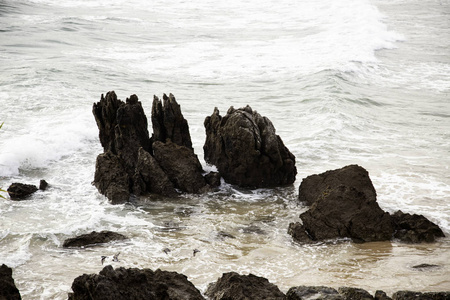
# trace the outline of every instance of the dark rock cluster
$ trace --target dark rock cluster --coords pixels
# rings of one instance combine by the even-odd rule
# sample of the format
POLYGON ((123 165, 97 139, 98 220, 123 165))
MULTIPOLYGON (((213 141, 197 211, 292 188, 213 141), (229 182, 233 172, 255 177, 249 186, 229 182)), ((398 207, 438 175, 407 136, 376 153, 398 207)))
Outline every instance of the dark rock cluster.
POLYGON ((421 299, 440 300, 449 299, 450 292, 430 292, 424 293, 408 291, 400 291, 393 294, 392 298, 388 297, 383 291, 377 290, 374 297, 364 289, 349 287, 341 287, 337 289, 321 286, 298 286, 290 288, 285 295, 276 285, 269 282, 266 278, 253 275, 241 275, 234 272, 224 273, 216 282, 209 284, 204 297, 194 285, 188 281, 186 276, 178 273, 158 270, 154 271, 149 269, 123 268, 114 269, 110 266, 106 266, 99 274, 85 274, 76 278, 72 285, 73 293, 69 293, 69 300, 76 300, 99 299, 103 300, 140 299, 169 299, 174 300, 199 299, 222 300, 251 300, 255 299, 278 300, 310 300, 314 299, 333 300, 368 300, 372 299, 381 300, 413 300, 421 299))
POLYGON ((219 171, 205 174, 192 146, 188 123, 182 114, 180 106, 173 95, 163 96, 163 101, 154 95, 151 120, 153 129, 153 136, 149 136, 147 120, 141 104, 136 95, 132 95, 124 102, 118 99, 113 91, 101 96, 101 101, 94 104, 93 111, 99 130, 99 136, 104 152, 97 157, 95 177, 93 183, 99 191, 114 203, 122 203, 128 201, 132 195, 138 196, 142 194, 153 193, 171 197, 179 192, 194 193, 202 193, 220 185, 221 175, 227 183, 250 188, 271 187, 291 184, 295 181, 296 171, 294 155, 286 148, 269 119, 262 116, 248 106, 240 109, 230 108, 226 116, 221 117, 216 107, 212 116, 206 118, 204 123, 207 137, 203 148, 206 162, 215 165, 219 171))
POLYGON ((129 201, 131 195, 137 196, 147 193, 154 193, 166 196, 175 196, 179 192, 198 193, 203 189, 208 189, 201 165, 193 150, 187 122, 182 115, 180 107, 173 95, 163 96, 163 103, 155 96, 153 102, 151 119, 154 131, 153 136, 149 137, 147 118, 137 96, 133 95, 124 102, 118 99, 113 91, 101 97, 100 102, 94 104, 93 111, 99 130, 99 138, 104 150, 97 158, 95 175, 93 185, 113 203, 121 203, 129 201))
POLYGON ((392 215, 382 210, 379 206, 376 199, 376 192, 366 170, 358 165, 350 165, 343 168, 326 172, 321 174, 308 176, 302 182, 299 188, 299 200, 309 205, 310 209, 300 215, 302 222, 290 223, 288 231, 295 240, 301 242, 311 242, 339 238, 350 238, 357 242, 382 241, 394 238, 406 242, 432 242, 437 238, 445 236, 442 230, 436 225, 421 215, 410 215, 399 211, 392 215))

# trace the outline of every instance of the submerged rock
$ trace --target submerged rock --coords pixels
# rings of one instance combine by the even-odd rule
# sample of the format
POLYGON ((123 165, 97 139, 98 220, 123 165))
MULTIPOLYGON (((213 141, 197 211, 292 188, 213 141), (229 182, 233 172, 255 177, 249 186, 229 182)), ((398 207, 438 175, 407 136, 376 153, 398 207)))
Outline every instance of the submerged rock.
POLYGON ((202 300, 204 299, 200 292, 192 283, 188 281, 186 276, 178 273, 158 270, 130 268, 128 269, 122 267, 115 269, 111 266, 106 266, 98 274, 85 274, 76 278, 72 285, 73 293, 69 294, 69 300, 76 300, 100 299, 104 300, 147 299, 195 300, 202 300))
POLYGON ((209 285, 205 294, 208 297, 213 300, 236 300, 259 299, 270 299, 274 300, 277 299, 282 300, 285 296, 279 289, 277 286, 271 283, 265 278, 256 276, 252 274, 246 275, 240 275, 234 272, 230 272, 228 273, 224 273, 218 281, 209 285))
POLYGON ((3 263, 0 267, 0 299, 15 300, 20 300, 21 296, 19 291, 16 286, 14 280, 12 276, 12 269, 7 266, 3 263))
POLYGON ((93 231, 93 232, 65 240, 62 246, 66 248, 69 247, 82 247, 90 245, 106 243, 113 241, 127 239, 127 237, 121 234, 109 231, 103 231, 99 232, 93 231))
POLYGON ((296 241, 303 242, 319 241, 338 238, 350 238, 357 242, 379 241, 390 240, 393 236, 403 241, 412 242, 433 242, 435 238, 444 236, 442 230, 436 225, 422 216, 405 214, 400 211, 392 216, 380 208, 376 199, 376 193, 367 171, 358 165, 351 165, 340 169, 325 172, 321 174, 309 176, 302 181, 299 190, 299 199, 305 203, 312 205, 310 209, 300 215, 302 222, 290 223, 288 232, 296 241))
POLYGON ((7 190, 11 200, 23 200, 38 190, 38 188, 34 185, 19 183, 12 183, 7 190))
POLYGON ((230 108, 224 117, 220 116, 219 111, 216 107, 213 114, 205 119, 204 124, 206 131, 206 140, 204 146, 204 157, 206 162, 215 165, 226 182, 244 187, 258 188, 263 187, 272 187, 293 184, 297 171, 295 165, 295 156, 287 149, 279 136, 275 134, 275 129, 269 119, 247 107, 238 109, 230 108))

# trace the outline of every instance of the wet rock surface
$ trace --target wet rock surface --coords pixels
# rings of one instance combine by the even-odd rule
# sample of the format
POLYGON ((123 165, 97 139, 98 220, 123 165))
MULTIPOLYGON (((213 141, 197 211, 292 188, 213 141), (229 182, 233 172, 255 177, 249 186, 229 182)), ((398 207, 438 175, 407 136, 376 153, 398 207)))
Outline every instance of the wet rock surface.
POLYGON ((215 108, 213 114, 205 119, 204 124, 206 132, 206 140, 204 146, 204 158, 207 163, 215 165, 226 182, 240 186, 253 188, 270 187, 292 184, 297 173, 294 156, 285 146, 280 137, 276 135, 274 126, 269 119, 248 107, 238 109, 230 108, 224 118, 219 114, 219 110, 215 108))
POLYGON ((38 189, 35 185, 19 183, 12 183, 7 190, 8 193, 11 200, 23 200, 27 199, 30 195, 37 191, 38 189))
POLYGON ((285 294, 281 292, 277 286, 271 283, 265 278, 256 276, 252 274, 246 275, 240 275, 234 272, 227 273, 225 273, 216 282, 209 285, 205 295, 214 300, 229 299, 235 300, 254 299, 284 299, 285 294))
POLYGON ((109 231, 103 231, 99 232, 93 231, 93 232, 65 240, 62 246, 66 248, 69 247, 81 247, 98 244, 107 243, 113 241, 120 240, 124 240, 128 238, 121 234, 109 231))
POLYGON ((106 266, 97 274, 85 274, 76 278, 72 285, 72 289, 73 293, 69 294, 69 299, 74 300, 97 299, 101 300, 150 299, 194 300, 200 300, 204 299, 202 295, 192 283, 188 281, 186 276, 178 273, 158 270, 154 271, 150 269, 120 268, 115 269, 111 266, 106 266))
POLYGON ((392 216, 380 208, 376 199, 376 193, 367 171, 358 165, 351 165, 340 169, 325 172, 321 174, 309 176, 303 180, 299 188, 299 199, 303 202, 311 205, 310 209, 300 215, 301 222, 290 223, 288 233, 298 242, 308 242, 339 238, 350 238, 356 242, 364 242, 390 240, 394 237, 402 241, 411 242, 432 242, 438 237, 444 237, 443 233, 438 226, 422 216, 405 214, 399 211, 392 216))
POLYGON ((394 238, 398 239, 404 242, 412 243, 429 242, 434 242, 437 238, 441 237, 445 237, 444 233, 439 227, 439 226, 430 221, 422 215, 403 213, 402 211, 398 211, 392 215, 392 220, 395 226, 394 238))
POLYGON ((180 146, 184 146, 192 150, 192 144, 187 120, 183 117, 180 106, 175 99, 174 95, 170 94, 168 96, 164 94, 162 102, 156 95, 154 98, 152 108, 152 117, 151 117, 153 129, 153 141, 160 141, 164 143, 170 140, 174 143, 180 146))
POLYGON ((15 282, 12 276, 12 269, 7 266, 8 265, 2 264, 0 267, 0 299, 11 300, 18 300, 22 299, 20 293, 15 284, 15 282))
POLYGON ((198 158, 191 149, 184 146, 180 146, 168 140, 165 144, 157 140, 153 145, 155 158, 159 163, 161 167, 175 187, 185 192, 192 193, 199 193, 202 188, 206 186, 206 182, 202 174, 203 170, 198 158))
POLYGON ((164 94, 162 103, 155 95, 152 110, 152 122, 154 129, 153 138, 149 137, 147 119, 137 95, 132 95, 124 102, 118 99, 113 91, 101 97, 100 101, 93 106, 93 113, 99 129, 99 136, 104 152, 97 157, 96 168, 93 184, 97 187, 100 193, 105 195, 114 204, 124 203, 136 196, 150 193, 173 197, 178 194, 177 189, 182 192, 195 193, 208 190, 201 165, 193 151, 188 125, 181 112, 180 106, 173 95, 168 96, 164 94))
POLYGON ((446 300, 450 299, 450 292, 425 292, 425 293, 410 291, 398 291, 393 294, 392 297, 393 300, 419 300, 417 299, 424 300, 446 300))
POLYGON ((286 300, 310 300, 314 299, 321 300, 344 300, 344 297, 338 293, 336 289, 323 286, 299 286, 290 288, 286 294, 286 300))
MULTIPOLYGON (((180 273, 157 270, 131 268, 127 269, 122 267, 115 269, 111 266, 107 266, 98 274, 84 274, 73 281, 72 287, 73 293, 69 293, 69 299, 153 299, 204 299, 200 292, 192 283, 188 281, 186 276, 180 273)), ((449 299, 450 292, 426 292, 400 291, 393 294, 391 299, 384 291, 376 290, 374 297, 364 289, 352 287, 341 287, 337 289, 324 286, 299 286, 291 287, 285 295, 277 286, 269 282, 266 278, 253 275, 240 275, 235 272, 224 273, 216 282, 210 283, 205 293, 206 299, 217 300, 251 300, 255 299, 316 300, 367 300, 371 299, 384 300, 396 299, 401 300, 421 299, 438 300, 449 299)), ((168 255, 172 251, 168 248, 161 250, 168 255)), ((193 255, 199 252, 196 248, 193 255)))

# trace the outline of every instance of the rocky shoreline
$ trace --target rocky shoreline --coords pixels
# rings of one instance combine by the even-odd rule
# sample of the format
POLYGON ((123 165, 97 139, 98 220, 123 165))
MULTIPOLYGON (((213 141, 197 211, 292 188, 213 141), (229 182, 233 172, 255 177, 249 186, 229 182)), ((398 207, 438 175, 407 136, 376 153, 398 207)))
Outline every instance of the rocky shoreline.
MULTIPOLYGON (((163 101, 154 96, 151 119, 154 134, 149 135, 147 119, 137 95, 131 95, 124 103, 111 91, 93 106, 93 113, 99 129, 99 138, 104 151, 97 158, 93 185, 114 204, 124 203, 143 195, 150 197, 155 194, 173 198, 182 193, 198 194, 213 191, 222 181, 245 188, 267 188, 290 185, 294 182, 297 172, 294 156, 284 144, 269 119, 260 115, 249 106, 237 109, 230 107, 225 116, 221 116, 217 108, 205 120, 206 141, 203 148, 205 161, 217 167, 218 172, 205 173, 192 146, 188 124, 182 115, 180 106, 172 94, 163 96, 163 101)), ((445 235, 438 226, 423 216, 399 211, 392 214, 381 209, 377 202, 377 195, 367 170, 357 165, 351 165, 338 169, 305 177, 299 188, 298 201, 310 208, 300 215, 300 221, 290 223, 288 232, 296 243, 315 243, 328 240, 348 238, 357 243, 395 240, 407 243, 431 243, 445 235)), ((106 266, 97 274, 84 274, 74 279, 69 299, 265 299, 284 299, 288 300, 311 299, 450 299, 450 292, 424 293, 400 290, 389 297, 381 290, 372 295, 362 289, 347 287, 299 286, 290 288, 285 294, 265 278, 252 275, 243 275, 233 272, 225 273, 215 283, 211 283, 203 294, 182 274, 166 271, 106 266)), ((108 231, 94 232, 65 240, 63 248, 86 247, 129 238, 120 234, 108 231)), ((12 270, 3 264, 0 270, 0 299, 21 299, 12 277, 12 270)), ((8 190, 11 200, 24 200, 39 189, 35 186, 17 183, 13 183, 8 190)), ((47 183, 41 180, 40 190, 45 190, 47 183)))
MULTIPOLYGON (((450 300, 450 292, 429 292, 397 291, 389 297, 385 292, 378 290, 372 295, 364 289, 349 287, 341 287, 337 289, 321 286, 301 286, 291 287, 285 295, 276 285, 271 283, 265 278, 251 274, 247 275, 241 275, 235 272, 224 273, 216 282, 210 283, 204 295, 189 281, 185 275, 179 273, 160 270, 129 268, 114 268, 108 264, 97 274, 84 274, 74 279, 71 287, 73 292, 68 293, 68 300, 124 300, 137 299, 174 300, 251 300, 255 299, 280 300, 310 300, 314 299, 333 300, 356 300, 360 299, 393 300, 450 300)), ((12 269, 3 264, 0 268, 0 299, 16 300, 21 298, 20 292, 15 285, 12 275, 12 269)))

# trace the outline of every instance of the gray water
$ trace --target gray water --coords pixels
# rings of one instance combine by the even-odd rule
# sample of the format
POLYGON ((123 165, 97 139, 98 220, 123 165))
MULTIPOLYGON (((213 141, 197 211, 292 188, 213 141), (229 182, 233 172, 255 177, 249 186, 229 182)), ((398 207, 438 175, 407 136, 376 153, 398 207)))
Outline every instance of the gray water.
POLYGON ((13 182, 38 184, 40 179, 47 179, 51 188, 22 203, 0 198, 0 262, 13 267, 14 277, 24 299, 66 299, 74 278, 84 273, 98 273, 102 268, 100 257, 106 254, 114 267, 159 268, 183 273, 202 291, 225 272, 232 271, 266 277, 283 291, 298 285, 357 286, 373 292, 379 288, 389 293, 403 289, 422 291, 450 291, 450 241, 448 237, 432 244, 409 245, 396 242, 354 244, 345 240, 306 246, 295 244, 287 233, 287 225, 307 209, 296 201, 301 178, 350 164, 359 164, 367 169, 377 191, 379 204, 385 210, 424 214, 450 235, 450 97, 450 2, 445 0, 407 1, 364 0, 276 1, 151 1, 110 1, 56 0, 4 1, 0 2, 0 121, 5 123, 0 131, 0 187, 6 188, 13 182), (285 144, 296 157, 298 175, 294 186, 274 189, 245 190, 224 184, 219 192, 203 195, 185 195, 177 199, 141 198, 137 205, 111 205, 92 185, 96 156, 102 151, 98 138, 98 130, 91 112, 93 103, 111 89, 122 99, 137 94, 149 118, 153 94, 174 93, 190 126, 194 148, 206 170, 213 168, 203 162, 204 120, 217 106, 224 116, 229 106, 240 107, 248 105, 271 120, 285 144), (83 249, 63 249, 64 239, 93 231, 112 230, 129 236, 127 241, 83 249), (423 263, 441 266, 425 272, 411 267, 423 263), (110 257, 120 251, 120 262, 111 262, 110 257), (167 255, 161 250, 167 247, 173 250, 167 255), (194 258, 191 252, 196 248, 200 250, 194 258))

